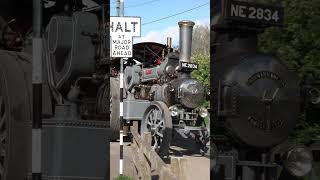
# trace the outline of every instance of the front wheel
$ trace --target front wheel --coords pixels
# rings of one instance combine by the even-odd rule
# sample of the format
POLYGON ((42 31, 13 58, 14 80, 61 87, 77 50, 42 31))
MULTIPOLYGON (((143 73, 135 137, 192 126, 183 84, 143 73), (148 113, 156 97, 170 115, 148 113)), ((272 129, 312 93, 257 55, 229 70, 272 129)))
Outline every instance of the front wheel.
POLYGON ((143 136, 144 132, 151 132, 152 139, 152 143, 151 145, 152 149, 156 151, 160 156, 161 157, 167 155, 169 150, 172 136, 172 120, 169 109, 168 108, 165 103, 158 101, 156 101, 151 103, 149 107, 146 110, 143 116, 141 123, 141 133, 143 136))

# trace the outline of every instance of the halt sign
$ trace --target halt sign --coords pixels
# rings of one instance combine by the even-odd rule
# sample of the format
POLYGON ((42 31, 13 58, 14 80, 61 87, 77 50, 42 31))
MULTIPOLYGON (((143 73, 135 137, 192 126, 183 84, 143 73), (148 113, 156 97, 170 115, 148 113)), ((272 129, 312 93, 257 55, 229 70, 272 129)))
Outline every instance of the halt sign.
POLYGON ((132 57, 133 43, 133 37, 140 37, 141 25, 141 18, 139 17, 110 17, 110 34, 111 46, 110 53, 111 57, 118 57, 127 58, 132 57))

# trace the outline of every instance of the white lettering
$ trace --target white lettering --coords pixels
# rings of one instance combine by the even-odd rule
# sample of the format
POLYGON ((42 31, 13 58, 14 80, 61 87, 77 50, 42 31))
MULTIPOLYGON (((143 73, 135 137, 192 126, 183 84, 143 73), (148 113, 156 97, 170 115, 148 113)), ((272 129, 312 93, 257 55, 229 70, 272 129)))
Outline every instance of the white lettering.
POLYGON ((245 6, 241 6, 243 5, 239 6, 239 16, 243 18, 247 17, 246 16, 246 14, 244 12, 245 8, 246 9, 248 8, 245 6))
POLYGON ((238 12, 238 7, 236 4, 236 7, 233 3, 231 6, 231 16, 238 16, 239 10, 238 12))

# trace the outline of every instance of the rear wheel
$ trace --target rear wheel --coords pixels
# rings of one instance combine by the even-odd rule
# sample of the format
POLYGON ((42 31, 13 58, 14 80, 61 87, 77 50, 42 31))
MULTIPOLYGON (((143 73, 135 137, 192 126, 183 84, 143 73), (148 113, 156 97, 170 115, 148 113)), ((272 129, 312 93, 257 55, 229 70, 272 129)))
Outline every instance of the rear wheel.
POLYGON ((152 148, 162 157, 168 154, 168 153, 170 146, 172 135, 172 120, 169 109, 168 108, 165 103, 158 101, 156 101, 151 103, 149 107, 146 110, 143 116, 143 118, 141 122, 141 133, 143 136, 144 132, 151 132, 152 140, 152 148))

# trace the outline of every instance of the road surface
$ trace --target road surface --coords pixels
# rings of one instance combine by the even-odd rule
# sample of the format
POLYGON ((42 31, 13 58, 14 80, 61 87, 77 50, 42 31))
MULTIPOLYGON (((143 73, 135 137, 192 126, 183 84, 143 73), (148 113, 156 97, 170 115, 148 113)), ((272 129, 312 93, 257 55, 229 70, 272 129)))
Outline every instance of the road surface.
MULTIPOLYGON (((110 155, 110 180, 112 180, 119 175, 119 167, 120 149, 119 142, 111 142, 110 147, 111 148, 110 155)), ((123 164, 124 168, 123 170, 123 174, 126 175, 134 177, 135 173, 133 163, 132 165, 131 150, 130 143, 126 142, 124 142, 124 160, 123 164)))

